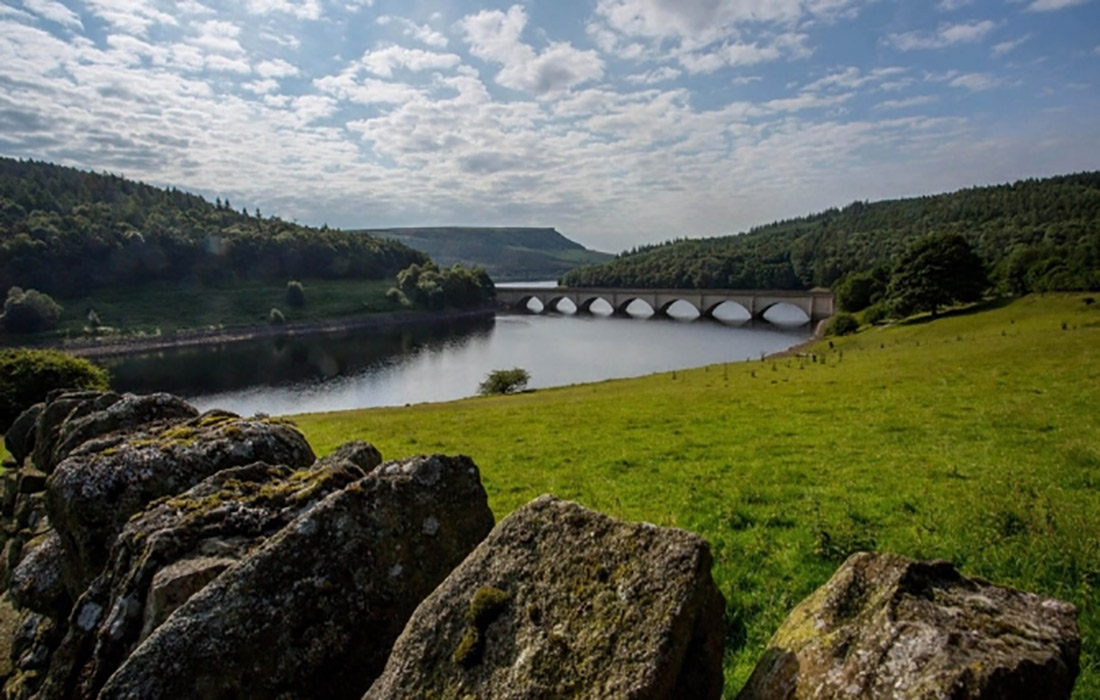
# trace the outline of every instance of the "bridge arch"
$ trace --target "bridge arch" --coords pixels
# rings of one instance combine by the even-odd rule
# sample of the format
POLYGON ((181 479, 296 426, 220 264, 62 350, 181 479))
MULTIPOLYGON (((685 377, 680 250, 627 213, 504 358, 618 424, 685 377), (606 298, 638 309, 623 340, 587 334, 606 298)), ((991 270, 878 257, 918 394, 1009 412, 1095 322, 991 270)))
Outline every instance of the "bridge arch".
POLYGON ((614 305, 607 299, 601 295, 579 296, 580 301, 577 305, 578 313, 594 313, 592 307, 600 301, 609 308, 612 313, 614 312, 614 305))
POLYGON ((545 309, 551 312, 567 314, 576 313, 578 308, 569 295, 556 295, 549 298, 545 305, 545 309), (568 302, 568 306, 574 307, 571 312, 563 309, 562 302, 568 302))
POLYGON ((756 318, 762 319, 778 325, 803 325, 811 322, 812 319, 808 309, 801 304, 790 300, 777 300, 762 307, 756 314, 756 318), (772 313, 769 319, 769 312, 778 312, 780 317, 787 316, 792 319, 779 321, 772 320, 776 314, 772 313), (793 314, 796 312, 801 315, 801 320, 797 320, 793 314))
POLYGON ((706 317, 722 321, 737 322, 745 322, 752 320, 753 316, 751 310, 741 303, 735 300, 722 300, 707 307, 702 315, 706 317))
POLYGON ((629 312, 629 307, 636 302, 639 302, 649 309, 650 313, 648 315, 655 315, 657 311, 653 304, 646 299, 639 296, 631 296, 620 300, 614 311, 615 315, 626 316, 636 316, 629 312))
POLYGON ((532 313, 540 313, 544 311, 546 307, 539 295, 533 294, 529 294, 518 299, 515 304, 515 309, 532 313), (535 309, 530 306, 532 301, 538 302, 539 308, 535 309))
POLYGON ((685 298, 673 298, 664 301, 655 312, 655 315, 668 317, 681 320, 697 318, 702 316, 702 310, 694 303, 690 300, 685 298), (673 308, 679 305, 679 309, 688 313, 673 312, 673 308))

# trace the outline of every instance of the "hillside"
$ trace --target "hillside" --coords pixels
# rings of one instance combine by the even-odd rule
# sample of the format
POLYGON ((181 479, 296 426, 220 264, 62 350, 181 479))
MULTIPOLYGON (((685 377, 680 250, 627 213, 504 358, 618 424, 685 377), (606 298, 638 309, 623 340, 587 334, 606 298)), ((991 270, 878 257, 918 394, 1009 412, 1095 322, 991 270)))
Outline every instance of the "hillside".
POLYGON ((948 194, 870 203, 857 202, 804 217, 769 224, 739 235, 676 241, 635 249, 606 264, 576 269, 565 276, 565 283, 577 286, 798 289, 832 285, 848 273, 889 266, 912 241, 933 232, 952 232, 964 235, 1007 292, 1100 289, 1100 171, 987 187, 977 187, 948 194))
POLYGON ((199 196, 177 190, 158 188, 113 175, 98 174, 46 163, 0 158, 0 295, 13 286, 28 287, 67 298, 96 290, 151 283, 180 283, 193 286, 257 280, 282 281, 294 278, 347 279, 390 279, 409 264, 425 262, 425 255, 392 240, 304 226, 234 208, 228 201, 209 202, 199 196))
POLYGON ((492 398, 295 417, 317 454, 326 454, 351 437, 373 441, 385 457, 421 453, 466 454, 478 464, 497 520, 541 493, 553 493, 622 518, 690 529, 711 542, 715 578, 727 601, 726 695, 734 698, 771 636, 793 606, 826 580, 848 553, 865 548, 955 562, 966 574, 1067 600, 1078 606, 1083 655, 1075 698, 1100 698, 1100 609, 1096 604, 1100 551, 1100 392, 1100 304, 1088 303, 1090 295, 1033 295, 922 322, 872 328, 807 349, 816 355, 741 363, 492 398))
POLYGON ((360 232, 394 240, 426 253, 441 266, 448 267, 456 263, 466 266, 484 267, 495 280, 543 280, 556 279, 577 266, 603 263, 613 258, 610 254, 589 250, 564 236, 553 228, 500 228, 439 227, 423 228, 368 229, 360 232))

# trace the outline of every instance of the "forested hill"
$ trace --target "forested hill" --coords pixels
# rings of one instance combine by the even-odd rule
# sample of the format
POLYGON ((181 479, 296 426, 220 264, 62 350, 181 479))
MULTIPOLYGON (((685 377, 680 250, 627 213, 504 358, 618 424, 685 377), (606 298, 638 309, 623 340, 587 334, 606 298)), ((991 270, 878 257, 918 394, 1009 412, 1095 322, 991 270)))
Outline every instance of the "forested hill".
POLYGON ((112 175, 102 175, 45 163, 0 158, 0 295, 13 285, 65 296, 89 292, 97 288, 158 281, 229 282, 240 279, 343 278, 387 278, 413 263, 425 263, 425 255, 391 240, 325 229, 315 229, 233 208, 228 201, 209 202, 199 196, 174 189, 161 189, 112 175))
POLYGON ((817 214, 758 227, 745 234, 705 239, 680 240, 626 252, 605 265, 576 269, 564 277, 567 284, 579 286, 603 286, 707 288, 771 288, 790 289, 830 286, 848 273, 886 267, 913 241, 934 232, 954 232, 964 235, 998 281, 1013 277, 1015 290, 1094 289, 1100 286, 1100 172, 1090 172, 996 186, 972 188, 949 194, 871 203, 856 202, 841 209, 833 208, 817 214))
POLYGON ((566 272, 580 265, 604 263, 614 257, 609 254, 589 250, 552 228, 505 228, 438 227, 434 228, 406 228, 366 230, 365 233, 397 240, 426 253, 441 266, 448 267, 456 263, 468 266, 482 266, 496 280, 530 280, 557 279, 566 272))

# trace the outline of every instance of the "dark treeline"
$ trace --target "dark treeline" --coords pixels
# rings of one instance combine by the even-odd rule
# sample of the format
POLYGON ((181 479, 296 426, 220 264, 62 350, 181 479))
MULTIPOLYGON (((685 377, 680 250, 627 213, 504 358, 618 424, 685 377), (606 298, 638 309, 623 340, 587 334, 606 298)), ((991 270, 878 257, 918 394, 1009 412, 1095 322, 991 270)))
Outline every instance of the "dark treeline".
POLYGON ((103 287, 145 283, 153 281, 219 283, 243 279, 348 278, 378 279, 391 277, 411 264, 427 262, 426 256, 401 244, 372 236, 312 228, 233 208, 229 201, 211 203, 199 196, 173 189, 165 190, 111 175, 102 175, 45 163, 0 158, 0 292, 16 285, 68 297, 103 287))
POLYGON ((703 239, 680 240, 639 248, 604 265, 579 268, 565 275, 563 283, 575 286, 617 286, 655 288, 767 288, 790 289, 830 286, 850 273, 890 267, 900 254, 916 240, 933 233, 957 233, 963 235, 988 268, 991 280, 1006 292, 1100 289, 1100 172, 1090 172, 996 186, 973 188, 949 194, 873 203, 856 202, 846 207, 756 228, 745 234, 703 239))

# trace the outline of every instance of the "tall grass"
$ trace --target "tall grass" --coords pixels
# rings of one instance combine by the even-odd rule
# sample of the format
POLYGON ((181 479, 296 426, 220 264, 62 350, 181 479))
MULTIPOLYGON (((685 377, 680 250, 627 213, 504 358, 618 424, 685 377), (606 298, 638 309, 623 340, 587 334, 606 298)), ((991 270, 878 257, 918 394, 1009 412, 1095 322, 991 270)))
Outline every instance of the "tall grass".
POLYGON ((497 518, 546 491, 622 517, 693 530, 710 541, 715 557, 714 574, 728 602, 727 691, 733 694, 747 678, 769 638, 793 605, 826 580, 849 552, 873 548, 917 557, 951 559, 968 574, 1069 600, 1079 607, 1084 656, 1076 697, 1100 697, 1100 621, 1095 590, 1100 581, 1100 311, 1077 296, 1030 297, 924 322, 873 329, 812 347, 807 356, 728 365, 495 398, 296 417, 319 455, 355 437, 371 440, 389 457, 435 452, 469 454, 478 463, 497 518))

